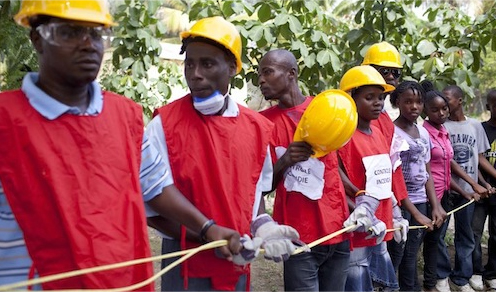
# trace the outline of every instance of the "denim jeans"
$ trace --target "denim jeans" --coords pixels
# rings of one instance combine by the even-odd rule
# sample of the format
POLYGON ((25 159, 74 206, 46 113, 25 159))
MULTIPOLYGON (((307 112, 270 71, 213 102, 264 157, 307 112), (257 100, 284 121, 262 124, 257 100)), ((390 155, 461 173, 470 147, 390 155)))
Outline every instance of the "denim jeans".
POLYGON ((496 204, 489 204, 488 207, 489 220, 488 227, 489 231, 488 246, 488 261, 485 267, 484 272, 484 278, 488 280, 496 279, 496 204))
POLYGON ((346 281, 345 291, 373 291, 374 289, 373 279, 378 281, 380 278, 383 284, 388 284, 391 286, 385 289, 398 287, 396 281, 394 278, 394 269, 387 252, 386 245, 384 242, 378 245, 374 246, 356 248, 352 250, 350 258, 350 264, 348 274, 346 281), (375 259, 372 263, 372 256, 375 252, 376 255, 375 259), (376 256, 378 255, 382 255, 382 257, 376 256), (386 266, 379 266, 383 264, 386 266))
MULTIPOLYGON (((436 228, 431 232, 426 232, 423 243, 424 274, 424 281, 423 285, 426 290, 432 290, 435 286, 437 282, 438 278, 437 272, 438 260, 441 256, 440 255, 439 243, 443 229, 444 225, 448 226, 446 221, 440 228, 436 228)), ((431 209, 429 204, 428 207, 428 214, 431 214, 431 209)), ((445 278, 450 274, 448 273, 445 278)), ((444 236, 443 238, 443 244, 444 242, 444 236)))
MULTIPOLYGON (((214 291, 212 288, 210 278, 188 278, 188 290, 184 290, 184 279, 181 275, 181 268, 180 265, 175 267, 168 272, 161 276, 161 291, 214 291)), ((180 240, 162 239, 162 254, 180 251, 180 240)), ((242 275, 236 284, 235 291, 246 291, 247 275, 242 275)), ((162 269, 178 259, 176 258, 162 259, 162 269)))
MULTIPOLYGON (((455 221, 455 234, 454 238, 455 248, 455 264, 450 277, 453 283, 459 286, 463 286, 467 284, 473 273, 472 259, 472 255, 475 245, 474 234, 472 228, 472 222, 474 210, 474 204, 471 204, 466 207, 458 211, 453 214, 455 221)), ((468 202, 465 198, 461 200, 461 204, 468 202)))
POLYGON ((350 259, 348 275, 346 280, 345 291, 373 291, 373 286, 372 279, 370 273, 370 263, 373 247, 374 246, 364 247, 355 248, 351 251, 350 255, 350 259))
MULTIPOLYGON (((400 291, 420 291, 420 286, 418 281, 417 262, 417 258, 425 233, 425 229, 409 229, 407 240, 405 246, 403 257, 399 266, 398 276, 400 291)), ((403 217, 409 221, 410 226, 422 225, 416 221, 408 211, 402 209, 403 217)), ((414 205, 422 214, 427 215, 427 203, 419 203, 414 205)))
POLYGON ((479 275, 483 275, 484 271, 482 260, 482 255, 481 240, 483 232, 486 219, 488 214, 489 201, 486 197, 486 199, 482 199, 478 202, 475 202, 474 211, 472 222, 472 227, 474 235, 475 247, 472 256, 473 269, 473 273, 479 275))
POLYGON ((444 240, 449 224, 450 218, 451 220, 451 215, 446 218, 446 220, 440 229, 440 237, 437 246, 438 246, 437 269, 437 279, 444 279, 449 277, 452 271, 450 257, 448 251, 447 246, 444 240))
POLYGON ((403 257, 404 250, 405 246, 406 243, 402 241, 402 242, 398 243, 394 240, 391 240, 387 242, 387 247, 396 275, 398 275, 398 272, 399 266, 403 257))
POLYGON ((343 291, 348 271, 350 256, 350 242, 347 240, 340 243, 331 245, 320 245, 312 248, 310 252, 302 253, 290 257, 284 264, 284 286, 286 291, 343 291))
POLYGON ((386 291, 397 290, 399 286, 395 270, 389 254, 387 248, 387 243, 383 241, 378 245, 373 248, 371 256, 370 265, 370 274, 375 288, 376 287, 380 287, 386 291))

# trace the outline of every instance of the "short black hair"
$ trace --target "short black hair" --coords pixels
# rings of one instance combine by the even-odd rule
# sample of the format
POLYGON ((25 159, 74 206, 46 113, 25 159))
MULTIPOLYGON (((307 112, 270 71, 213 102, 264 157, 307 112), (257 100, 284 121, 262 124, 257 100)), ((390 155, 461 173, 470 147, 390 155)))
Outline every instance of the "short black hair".
POLYGON ((397 108, 396 104, 401 94, 409 90, 411 90, 414 92, 418 92, 420 95, 422 101, 426 100, 425 99, 425 91, 421 85, 418 82, 414 81, 404 81, 398 85, 395 90, 391 93, 390 98, 391 103, 393 107, 397 108))
POLYGON ((495 101, 496 99, 496 89, 492 88, 494 89, 489 90, 486 97, 486 103, 488 103, 488 105, 491 101, 495 101))
POLYGON ((194 37, 190 36, 182 40, 182 44, 180 52, 181 55, 185 52, 188 45, 194 42, 200 42, 208 44, 216 47, 222 50, 228 57, 228 58, 234 60, 236 63, 236 58, 232 52, 227 48, 221 44, 217 42, 207 38, 203 37, 194 37))
POLYGON ((459 86, 455 85, 449 85, 443 89, 443 91, 447 91, 452 92, 455 94, 455 97, 462 98, 463 101, 464 97, 464 93, 462 89, 459 86))

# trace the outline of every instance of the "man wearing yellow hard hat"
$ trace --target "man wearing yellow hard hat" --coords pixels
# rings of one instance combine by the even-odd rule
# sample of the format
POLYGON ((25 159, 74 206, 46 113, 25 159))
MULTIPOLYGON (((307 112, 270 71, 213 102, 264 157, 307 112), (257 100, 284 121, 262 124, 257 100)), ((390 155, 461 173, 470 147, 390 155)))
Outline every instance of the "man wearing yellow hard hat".
MULTIPOLYGON (((156 110, 156 115, 147 128, 152 143, 158 145, 170 166, 174 182, 182 193, 200 210, 218 223, 236 230, 244 235, 242 239, 244 250, 230 262, 216 255, 213 250, 203 252, 190 259, 180 267, 164 275, 162 279, 162 289, 171 291, 186 290, 249 290, 249 264, 254 257, 260 245, 265 249, 264 257, 278 261, 286 259, 296 249, 291 240, 298 240, 298 233, 292 227, 278 224, 264 212, 262 193, 271 190, 272 168, 268 147, 273 127, 272 123, 257 113, 236 103, 229 92, 231 79, 242 69, 241 54, 241 38, 235 26, 221 17, 211 17, 198 20, 188 31, 181 33, 182 49, 185 53, 184 72, 190 93, 178 100, 156 110), (252 240, 249 236, 250 232, 256 238, 252 240)), ((148 219, 160 230, 173 238, 163 239, 163 253, 199 246, 199 239, 182 228, 179 233, 177 227, 159 217, 148 219)))
MULTIPOLYGON (((378 128, 371 124, 371 121, 378 119, 384 105, 384 93, 394 90, 373 67, 366 65, 352 67, 343 76, 340 83, 340 89, 350 93, 356 103, 359 118, 357 129, 348 144, 337 151, 342 163, 343 169, 342 177, 348 196, 352 197, 356 205, 352 214, 367 214, 367 218, 372 222, 370 229, 358 228, 352 239, 352 249, 348 277, 346 283, 346 291, 373 291, 373 278, 377 273, 389 289, 399 288, 396 278, 395 271, 387 250, 386 241, 393 239, 393 233, 385 233, 387 228, 401 228, 394 232, 395 241, 401 242, 405 240, 408 228, 408 222, 402 218, 400 210, 396 203, 393 214, 393 203, 394 199, 391 186, 393 167, 390 157, 387 139, 378 128), (372 253, 379 255, 372 262, 372 253)), ((352 216, 343 224, 347 226, 357 223, 357 219, 352 216)))
MULTIPOLYGON (((294 227, 299 233, 303 242, 309 243, 334 232, 342 228, 343 222, 350 216, 343 186, 338 174, 338 162, 335 150, 348 141, 356 126, 356 109, 352 100, 346 93, 329 90, 318 95, 314 98, 304 96, 298 86, 298 68, 297 61, 292 53, 286 50, 273 50, 264 55, 260 62, 258 70, 258 82, 265 99, 277 101, 277 104, 260 113, 275 123, 273 138, 272 153, 274 164, 274 176, 273 187, 276 191, 274 207, 274 217, 277 221, 294 227)), ((342 234, 315 247, 309 252, 291 256, 284 264, 284 290, 289 291, 344 291, 350 252, 349 234, 342 234)))
MULTIPOLYGON (((142 258, 149 257, 150 253, 143 201, 160 214, 182 222, 209 240, 230 239, 231 250, 223 248, 223 255, 228 256, 240 249, 239 234, 234 230, 214 225, 178 192, 172 184, 171 176, 158 152, 143 133, 142 111, 139 105, 124 97, 102 90, 95 80, 99 71, 103 55, 103 37, 114 23, 103 0, 25 0, 15 18, 18 23, 30 28, 31 41, 38 54, 40 73, 29 73, 24 77, 21 89, 0 93, 0 196, 2 215, 0 219, 0 270, 9 272, 17 277, 0 277, 1 284, 25 279, 29 270, 43 276, 142 258), (9 253, 8 244, 15 248, 16 255, 9 253), (33 261, 31 266, 25 247, 33 261)), ((142 264, 128 267, 63 279, 42 284, 44 290, 121 288, 143 281, 153 275, 152 264, 142 264)), ((147 284, 137 290, 154 290, 153 284, 147 284)))

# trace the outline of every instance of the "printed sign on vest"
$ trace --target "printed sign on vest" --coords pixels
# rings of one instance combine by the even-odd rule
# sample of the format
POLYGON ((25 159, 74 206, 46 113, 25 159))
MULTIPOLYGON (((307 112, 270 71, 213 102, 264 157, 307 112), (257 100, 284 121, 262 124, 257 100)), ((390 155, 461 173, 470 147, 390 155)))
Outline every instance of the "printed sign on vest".
MULTIPOLYGON (((310 158, 306 161, 297 163, 288 169, 285 174, 284 186, 289 193, 289 191, 300 192, 305 196, 312 200, 318 200, 323 197, 324 179, 324 174, 325 166, 323 162, 315 158, 310 158)), ((286 148, 280 146, 275 149, 278 160, 286 151, 286 148)))
POLYGON ((365 189, 369 195, 379 200, 387 199, 392 196, 392 167, 391 163, 390 156, 386 154, 379 154, 361 158, 366 172, 366 187, 365 189))

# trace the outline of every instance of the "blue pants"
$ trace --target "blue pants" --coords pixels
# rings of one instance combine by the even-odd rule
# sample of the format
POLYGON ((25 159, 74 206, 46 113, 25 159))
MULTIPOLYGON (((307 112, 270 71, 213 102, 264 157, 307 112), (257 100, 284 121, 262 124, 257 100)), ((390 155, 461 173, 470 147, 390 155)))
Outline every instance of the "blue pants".
MULTIPOLYGON (((438 266, 438 260, 441 256, 440 257, 441 250, 439 246, 441 239, 443 244, 445 247, 444 240, 444 236, 441 238, 443 230, 446 231, 446 227, 448 226, 448 222, 444 222, 440 228, 436 228, 431 232, 426 232, 423 243, 424 275, 424 281, 423 285, 426 290, 432 290, 435 286, 437 282, 438 278, 437 270, 438 266)), ((431 208, 428 208, 428 213, 431 214, 431 208)), ((449 264, 449 257, 448 259, 448 266, 449 264)), ((448 273, 445 278, 450 274, 448 273)))
POLYGON ((444 279, 449 277, 452 271, 450 259, 446 244, 444 240, 448 227, 451 216, 448 216, 446 220, 440 229, 440 237, 437 244, 438 248, 437 265, 437 279, 444 279))
POLYGON ((374 287, 373 280, 389 288, 393 289, 397 288, 397 284, 394 273, 394 269, 386 247, 386 243, 382 242, 381 244, 374 246, 356 248, 352 250, 350 258, 350 265, 348 275, 346 282, 345 291, 373 291, 374 287))
POLYGON ((486 219, 488 215, 489 207, 489 200, 487 197, 486 199, 482 199, 478 202, 475 202, 474 211, 472 222, 472 227, 474 234, 474 239, 475 243, 472 260, 473 266, 473 273, 479 275, 483 275, 484 271, 482 260, 482 255, 481 240, 486 219))
MULTIPOLYGON (((398 273, 399 285, 401 291, 420 291, 420 286, 418 281, 417 258, 425 233, 425 229, 411 229, 408 233, 408 237, 405 246, 402 260, 399 266, 398 273)), ((409 221, 410 226, 414 226, 421 225, 412 216, 408 211, 402 209, 403 217, 409 221)), ((419 203, 414 205, 422 214, 427 215, 427 203, 419 203)))
POLYGON ((284 262, 284 286, 286 291, 343 291, 348 270, 350 255, 350 244, 347 239, 346 241, 332 245, 320 245, 311 249, 311 252, 306 252, 291 256, 288 260, 284 262))
MULTIPOLYGON (((454 213, 453 215, 455 219, 455 235, 454 239, 455 247, 455 263, 454 268, 450 276, 451 281, 459 286, 466 285, 473 274, 472 255, 475 245, 475 241, 472 226, 472 222, 475 204, 471 204, 466 207, 454 213)), ((462 199, 462 203, 469 202, 465 199, 462 199)))

